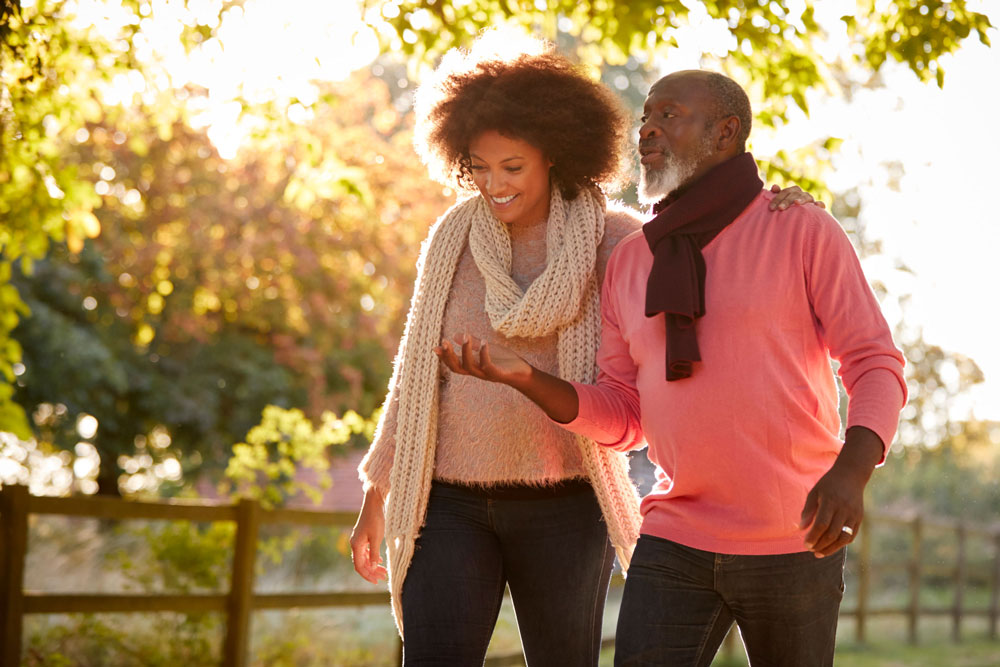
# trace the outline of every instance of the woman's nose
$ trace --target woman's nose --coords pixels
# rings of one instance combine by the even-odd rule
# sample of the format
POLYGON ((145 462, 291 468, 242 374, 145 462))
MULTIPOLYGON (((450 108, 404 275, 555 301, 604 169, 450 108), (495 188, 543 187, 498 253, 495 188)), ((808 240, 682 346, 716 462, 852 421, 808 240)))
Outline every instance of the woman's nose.
POLYGON ((492 172, 490 172, 485 175, 484 184, 484 189, 491 194, 501 187, 501 179, 497 177, 496 178, 492 172))

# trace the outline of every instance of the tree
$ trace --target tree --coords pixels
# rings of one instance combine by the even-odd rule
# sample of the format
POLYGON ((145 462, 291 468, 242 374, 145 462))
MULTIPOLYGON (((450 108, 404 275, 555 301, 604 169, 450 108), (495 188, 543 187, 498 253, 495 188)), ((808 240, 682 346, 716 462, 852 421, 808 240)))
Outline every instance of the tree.
MULTIPOLYGON (((892 2, 857 0, 855 12, 840 18, 853 55, 847 60, 830 60, 821 49, 826 29, 815 20, 820 3, 813 0, 792 3, 786 0, 672 0, 665 2, 650 0, 477 0, 458 4, 433 0, 396 0, 382 3, 365 3, 367 21, 381 37, 384 49, 406 53, 414 62, 431 63, 451 47, 467 46, 478 33, 493 26, 506 25, 548 37, 566 51, 574 51, 581 62, 597 71, 608 65, 619 66, 636 59, 647 64, 657 55, 669 56, 671 47, 677 46, 681 28, 706 20, 730 34, 725 47, 702 55, 704 65, 725 72, 746 88, 755 104, 755 122, 774 128, 789 120, 789 110, 795 106, 808 114, 810 91, 847 92, 855 85, 874 82, 886 61, 904 62, 921 80, 944 85, 942 57, 957 50, 971 35, 988 45, 990 22, 986 15, 972 10, 966 0, 943 1, 899 0, 892 2)), ((795 181, 814 193, 829 195, 822 183, 823 160, 811 169, 781 153, 764 165, 769 178, 795 181)), ((831 147, 820 141, 819 150, 831 147)))
MULTIPOLYGON (((367 6, 369 22, 376 26, 386 21, 392 30, 386 38, 388 46, 430 61, 451 47, 466 45, 480 30, 502 24, 511 24, 555 38, 560 31, 577 37, 577 51, 583 61, 598 67, 605 62, 618 66, 635 54, 650 56, 676 44, 676 29, 689 24, 692 13, 725 23, 732 36, 727 54, 716 58, 723 67, 747 75, 739 78, 759 82, 763 89, 758 97, 775 105, 763 119, 785 118, 786 97, 807 111, 805 93, 809 88, 831 84, 831 66, 816 49, 823 32, 815 17, 816 2, 732 0, 702 0, 693 12, 694 2, 635 0, 624 2, 596 0, 481 0, 459 4, 427 0, 405 0, 367 6)), ((855 14, 841 17, 857 61, 875 74, 887 59, 905 63, 923 80, 944 83, 940 57, 958 49, 962 41, 975 33, 987 45, 990 22, 985 15, 969 9, 966 0, 928 2, 911 0, 883 3, 872 0, 857 0, 855 14)))
MULTIPOLYGON (((216 461, 255 424, 266 402, 306 408, 312 417, 327 409, 373 411, 382 398, 412 279, 418 240, 448 202, 440 187, 428 183, 410 148, 409 119, 390 104, 384 85, 363 75, 320 92, 312 106, 295 100, 237 101, 259 122, 252 145, 237 160, 221 160, 203 130, 193 130, 189 112, 209 91, 162 83, 162 63, 140 56, 143 31, 161 8, 134 0, 107 7, 114 18, 99 30, 73 19, 74 3, 42 0, 22 8, 18 2, 3 4, 0 188, 0 372, 0 428, 26 438, 33 435, 58 448, 73 448, 80 415, 97 417, 102 492, 116 492, 119 456, 154 453, 152 432, 169 435, 170 451, 189 462, 216 461), (109 104, 107 91, 124 80, 133 93, 109 104)), ((224 14, 242 3, 227 1, 185 16, 180 39, 190 50, 216 38, 224 14)))
POLYGON ((51 240, 63 240, 68 233, 75 245, 81 237, 95 235, 100 228, 90 211, 95 203, 94 194, 79 185, 75 169, 64 167, 59 160, 62 127, 83 123, 92 109, 79 100, 67 101, 57 93, 58 86, 46 75, 47 63, 71 50, 70 41, 65 30, 51 17, 22 11, 19 0, 5 0, 0 9, 0 133, 0 310, 0 428, 26 438, 31 432, 24 412, 12 399, 16 369, 21 357, 20 345, 9 335, 27 310, 16 289, 10 285, 13 262, 19 261, 26 267, 45 254, 51 240))
MULTIPOLYGON (((40 437, 61 448, 74 446, 76 418, 85 413, 98 418, 105 489, 116 487, 115 461, 167 428, 173 452, 189 461, 214 460, 253 424, 264 402, 305 409, 309 418, 350 408, 368 416, 381 399, 412 283, 417 243, 453 194, 427 181, 411 152, 408 104, 364 72, 336 86, 318 85, 314 103, 295 99, 235 100, 256 131, 240 155, 223 160, 190 115, 209 92, 162 80, 162 63, 140 56, 143 32, 162 6, 131 0, 115 3, 117 22, 98 30, 73 20, 74 2, 41 0, 26 6, 7 0, 0 5, 0 368, 0 429, 40 437), (124 99, 108 102, 113 82, 143 81, 124 99)), ((924 80, 942 82, 941 58, 973 35, 986 43, 989 20, 964 2, 858 1, 857 19, 845 17, 841 25, 855 47, 853 62, 826 62, 818 53, 823 36, 813 2, 632 2, 488 0, 460 4, 423 0, 363 4, 387 51, 401 51, 423 65, 492 24, 505 22, 544 32, 595 70, 603 64, 605 80, 637 100, 648 81, 639 70, 678 39, 677 29, 704 15, 729 36, 727 50, 705 57, 751 88, 763 124, 779 125, 794 107, 808 110, 809 91, 873 84, 884 61, 898 59, 924 80)), ((810 155, 777 154, 766 167, 769 181, 790 178, 821 195, 824 157, 837 143, 831 138, 805 150, 810 155)), ((224 0, 205 12, 188 11, 180 28, 181 42, 191 50, 219 42, 226 13, 242 11, 239 0, 224 0)))
MULTIPOLYGON (((15 262, 28 274, 34 262, 45 256, 52 243, 65 243, 72 253, 81 251, 85 239, 96 237, 102 229, 94 212, 102 203, 87 172, 89 166, 67 159, 85 126, 117 111, 103 104, 103 93, 116 79, 137 67, 133 39, 138 30, 144 4, 136 0, 123 0, 118 7, 124 16, 116 35, 109 35, 73 20, 73 5, 62 0, 40 0, 24 7, 19 0, 5 0, 0 8, 0 222, 0 424, 0 429, 27 439, 32 433, 23 409, 12 399, 15 379, 22 365, 20 344, 10 334, 29 310, 11 282, 15 262)), ((169 125, 168 115, 177 107, 166 105, 156 123, 169 125)))
POLYGON ((205 464, 219 472, 229 450, 257 421, 265 404, 305 408, 314 418, 327 410, 357 409, 368 415, 381 403, 413 276, 416 250, 427 227, 448 203, 440 186, 431 185, 410 150, 409 119, 392 108, 385 84, 364 72, 326 90, 311 122, 289 123, 282 114, 233 160, 221 160, 205 133, 179 120, 164 129, 142 106, 83 127, 86 138, 63 155, 64 161, 81 165, 90 186, 100 192, 102 233, 74 255, 61 245, 14 282, 33 312, 14 332, 25 352, 15 400, 35 416, 37 435, 57 447, 72 450, 79 437, 75 425, 82 414, 96 418, 100 428, 92 440, 103 461, 99 477, 101 493, 117 493, 120 456, 176 456, 190 468, 205 464), (166 436, 169 447, 153 447, 166 436))

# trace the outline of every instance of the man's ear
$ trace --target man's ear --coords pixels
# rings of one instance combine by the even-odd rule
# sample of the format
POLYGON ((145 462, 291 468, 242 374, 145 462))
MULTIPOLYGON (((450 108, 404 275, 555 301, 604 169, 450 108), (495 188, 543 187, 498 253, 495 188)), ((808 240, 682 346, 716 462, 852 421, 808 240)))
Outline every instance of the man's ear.
POLYGON ((738 116, 733 115, 721 119, 717 124, 717 140, 716 149, 721 152, 726 152, 732 149, 737 143, 741 128, 741 123, 738 116))

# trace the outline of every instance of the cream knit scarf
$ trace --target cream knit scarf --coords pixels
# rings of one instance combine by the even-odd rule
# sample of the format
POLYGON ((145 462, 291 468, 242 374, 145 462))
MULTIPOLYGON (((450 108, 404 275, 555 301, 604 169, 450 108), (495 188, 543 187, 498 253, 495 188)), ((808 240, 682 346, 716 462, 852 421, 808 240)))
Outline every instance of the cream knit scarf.
MULTIPOLYGON (((403 635, 401 590, 419 532, 424 521, 435 461, 440 364, 433 350, 445 333, 441 326, 453 277, 466 240, 486 284, 486 311, 495 330, 506 337, 541 337, 557 332, 559 373, 565 379, 591 384, 595 378, 595 357, 600 341, 599 287, 596 276, 597 248, 604 234, 605 199, 599 192, 585 191, 568 203, 553 186, 546 232, 547 267, 524 292, 511 277, 511 242, 506 226, 496 218, 480 195, 458 203, 436 222, 424 243, 417 265, 418 277, 392 383, 399 397, 395 451, 386 510, 386 537, 389 562, 389 583, 397 627, 403 635)), ((627 568, 641 523, 637 493, 629 477, 626 457, 578 436, 584 466, 603 512, 609 534, 623 568, 627 568)))

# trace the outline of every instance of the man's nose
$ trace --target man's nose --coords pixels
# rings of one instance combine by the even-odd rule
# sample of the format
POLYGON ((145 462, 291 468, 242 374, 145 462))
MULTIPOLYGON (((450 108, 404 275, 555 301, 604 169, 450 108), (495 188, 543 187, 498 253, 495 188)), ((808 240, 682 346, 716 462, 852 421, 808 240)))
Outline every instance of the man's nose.
POLYGON ((649 122, 651 120, 647 120, 640 125, 639 130, 639 136, 640 140, 644 140, 655 136, 658 132, 657 128, 649 122))

